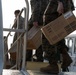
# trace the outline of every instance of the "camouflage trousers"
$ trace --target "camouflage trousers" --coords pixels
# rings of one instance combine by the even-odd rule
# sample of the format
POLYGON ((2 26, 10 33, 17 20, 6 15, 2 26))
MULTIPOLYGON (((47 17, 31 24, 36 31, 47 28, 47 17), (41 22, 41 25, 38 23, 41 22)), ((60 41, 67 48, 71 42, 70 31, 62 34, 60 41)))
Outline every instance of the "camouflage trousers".
MULTIPOLYGON (((37 58, 37 61, 41 61, 42 63, 43 59, 43 54, 42 45, 37 49, 36 50, 35 54, 37 58)), ((32 49, 28 50, 30 49, 27 49, 26 56, 26 61, 31 61, 32 60, 32 56, 33 52, 32 54, 32 49)), ((28 32, 33 26, 33 22, 31 17, 30 20, 28 22, 28 32)), ((42 24, 41 23, 41 25, 42 25, 42 24)))
MULTIPOLYGON (((49 61, 49 63, 55 62, 59 62, 57 61, 60 60, 60 54, 62 49, 66 47, 67 49, 67 46, 65 44, 65 40, 63 39, 54 45, 51 45, 45 37, 46 36, 42 35, 42 48, 44 51, 46 55, 46 57, 49 61)), ((43 25, 48 25, 46 24, 54 20, 58 17, 59 17, 58 13, 57 12, 49 15, 45 15, 45 24, 43 25)))

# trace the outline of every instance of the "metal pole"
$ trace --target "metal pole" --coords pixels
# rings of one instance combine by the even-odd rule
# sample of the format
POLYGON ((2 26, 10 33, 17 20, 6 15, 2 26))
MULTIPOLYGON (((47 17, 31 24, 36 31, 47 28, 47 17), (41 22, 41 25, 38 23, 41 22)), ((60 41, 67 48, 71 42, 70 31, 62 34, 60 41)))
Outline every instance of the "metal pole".
POLYGON ((22 65, 22 70, 24 70, 25 72, 26 68, 26 64, 25 66, 26 61, 24 60, 26 60, 26 56, 27 44, 27 38, 28 26, 27 27, 28 23, 29 11, 29 5, 28 0, 25 0, 26 5, 25 14, 25 27, 26 33, 24 35, 24 43, 23 54, 23 58, 22 62, 23 60, 22 65))
POLYGON ((2 75, 3 69, 3 63, 4 63, 3 59, 4 61, 3 57, 4 53, 4 49, 3 38, 3 23, 2 19, 3 21, 2 16, 2 5, 1 0, 0 1, 0 75, 2 75))

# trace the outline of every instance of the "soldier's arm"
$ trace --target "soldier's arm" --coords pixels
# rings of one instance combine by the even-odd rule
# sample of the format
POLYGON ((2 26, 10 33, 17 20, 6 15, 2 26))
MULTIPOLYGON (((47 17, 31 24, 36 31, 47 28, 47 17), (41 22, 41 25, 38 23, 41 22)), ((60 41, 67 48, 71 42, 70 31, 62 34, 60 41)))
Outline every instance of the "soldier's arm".
POLYGON ((14 21, 13 28, 15 28, 16 30, 17 26, 17 20, 15 19, 14 21))
POLYGON ((63 4, 61 0, 58 0, 58 3, 57 12, 60 14, 64 13, 64 8, 63 4))
POLYGON ((33 7, 32 5, 32 18, 33 22, 38 22, 39 21, 40 11, 41 7, 40 9, 41 4, 40 1, 36 1, 33 5, 32 3, 33 7))

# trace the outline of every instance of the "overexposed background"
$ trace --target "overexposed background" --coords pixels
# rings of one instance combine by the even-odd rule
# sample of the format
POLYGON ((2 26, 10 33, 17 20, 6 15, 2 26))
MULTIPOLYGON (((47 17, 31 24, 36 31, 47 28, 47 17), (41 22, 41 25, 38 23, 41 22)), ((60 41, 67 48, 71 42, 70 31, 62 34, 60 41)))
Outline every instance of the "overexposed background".
MULTIPOLYGON (((3 26, 4 28, 11 28, 13 24, 15 16, 14 16, 14 12, 15 10, 19 9, 20 11, 23 7, 26 7, 26 3, 25 3, 25 0, 2 0, 2 12, 3 12, 3 26)), ((8 41, 9 43, 12 43, 12 39, 11 38, 12 36, 10 36, 8 41)), ((8 32, 4 32, 3 34, 4 36, 7 36, 8 32)), ((30 10, 29 10, 30 12, 29 12, 29 18, 31 14, 31 7, 30 7, 30 10)), ((74 1, 74 5, 76 5, 76 0, 73 0, 74 1)), ((74 13, 76 17, 76 10, 74 11, 74 13)), ((30 0, 28 0, 30 2, 30 0)), ((29 3, 29 5, 31 4, 29 3)), ((75 31, 73 33, 75 33, 75 31)), ((75 7, 76 7, 76 6, 75 7)))
MULTIPOLYGON (((2 0, 2 5, 3 19, 3 28, 12 28, 14 21, 15 18, 14 11, 18 9, 20 10, 25 7, 26 7, 26 5, 25 0, 2 0)), ((13 37, 12 39, 13 34, 12 32, 12 36, 9 36, 8 41, 9 44, 8 45, 10 48, 10 43, 12 43, 13 37)), ((3 34, 5 36, 7 36, 8 32, 6 31, 4 31, 3 34)), ((31 13, 31 9, 28 11, 30 11, 29 16, 30 18, 31 13)), ((31 1, 29 0, 28 0, 29 2, 31 1)), ((30 2, 29 5, 30 7, 30 2)))

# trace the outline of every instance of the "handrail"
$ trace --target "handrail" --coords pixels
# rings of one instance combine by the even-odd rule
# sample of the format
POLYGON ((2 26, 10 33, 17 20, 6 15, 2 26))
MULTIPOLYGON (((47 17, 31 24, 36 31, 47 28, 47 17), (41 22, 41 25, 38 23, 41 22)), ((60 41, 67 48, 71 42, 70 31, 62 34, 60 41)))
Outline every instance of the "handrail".
MULTIPOLYGON (((21 15, 24 9, 23 7, 18 15, 19 17, 21 15)), ((11 32, 11 31, 7 30, 10 32, 7 34, 5 41, 7 39, 11 32)), ((11 29, 13 29, 15 24, 16 24, 17 20, 16 19, 11 29)))
POLYGON ((13 49, 10 49, 14 46, 21 37, 23 34, 23 32, 17 39, 11 47, 5 54, 5 55, 13 49))
POLYGON ((25 30, 23 29, 13 29, 3 28, 3 31, 7 31, 14 32, 25 32, 25 30))
MULTIPOLYGON (((11 31, 18 32, 23 32, 14 43, 12 47, 14 46, 16 42, 20 39, 24 32, 25 32, 24 29, 12 29, 14 28, 14 24, 15 26, 17 21, 16 19, 11 29, 7 29, 3 28, 3 31, 9 31, 9 32, 4 40, 4 42, 8 40, 7 39, 9 36, 11 32, 11 31)), ((22 12, 23 12, 24 8, 23 8, 18 15, 19 16, 21 16, 22 12)), ((4 55, 5 56, 10 50, 11 52, 11 47, 4 55)), ((17 66, 17 63, 16 64, 17 66)))
POLYGON ((0 1, 0 75, 2 75, 3 70, 3 66, 4 62, 2 61, 4 61, 3 56, 4 52, 3 54, 4 50, 3 39, 3 24, 2 11, 2 4, 1 0, 0 1))
MULTIPOLYGON (((13 23, 12 29, 5 29, 5 28, 2 30, 8 31, 9 31, 9 32, 4 41, 6 41, 8 37, 12 31, 15 32, 22 32, 21 36, 20 34, 19 36, 12 46, 13 47, 18 41, 25 32, 25 29, 13 29, 13 28, 15 24, 16 26, 16 22, 18 27, 19 22, 18 24, 18 20, 15 20, 14 24, 13 23)), ((24 12, 26 8, 23 8, 20 12, 17 19, 19 18, 23 11, 24 9, 24 12)), ((18 62, 16 62, 16 68, 19 69, 18 64, 18 62)), ((5 55, 9 52, 11 51, 11 47, 5 54, 5 55)), ((18 54, 19 49, 18 51, 17 49, 17 54, 18 54)), ((19 55, 17 55, 17 56, 18 56, 19 55)))
POLYGON ((25 44, 23 51, 23 59, 22 66, 22 70, 25 71, 27 69, 25 68, 26 64, 25 66, 26 60, 25 62, 26 58, 26 54, 27 44, 27 37, 28 27, 28 23, 29 11, 29 4, 28 0, 25 0, 26 5, 26 9, 25 13, 26 11, 25 16, 25 27, 26 33, 24 35, 24 46, 25 44))
MULTIPOLYGON (((16 19, 11 29, 7 29, 3 28, 3 31, 9 31, 9 32, 4 40, 5 42, 12 31, 15 32, 25 32, 25 30, 23 29, 13 29, 14 25, 15 25, 17 21, 16 19)), ((18 15, 19 17, 22 13, 24 9, 25 11, 25 8, 22 8, 19 14, 18 15)), ((15 42, 14 44, 17 42, 22 35, 22 33, 15 42)), ((4 54, 6 55, 10 50, 10 49, 4 54)))

